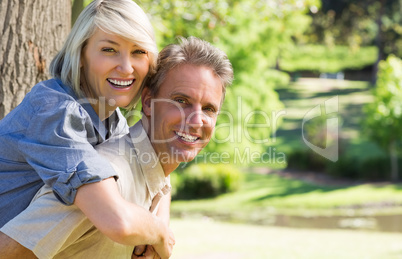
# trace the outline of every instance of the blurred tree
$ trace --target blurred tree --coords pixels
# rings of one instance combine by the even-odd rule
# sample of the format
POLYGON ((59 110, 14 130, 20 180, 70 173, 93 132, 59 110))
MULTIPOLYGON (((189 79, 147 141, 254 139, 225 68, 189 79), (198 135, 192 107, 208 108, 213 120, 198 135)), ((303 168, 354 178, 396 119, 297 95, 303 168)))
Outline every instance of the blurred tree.
POLYGON ((280 57, 286 54, 286 50, 294 47, 294 41, 302 37, 312 19, 306 14, 310 8, 319 8, 320 0, 201 0, 197 1, 175 0, 143 0, 138 3, 151 15, 160 47, 173 42, 177 36, 195 36, 207 40, 227 53, 235 71, 235 80, 233 86, 228 90, 226 100, 216 128, 215 138, 208 146, 205 152, 228 152, 232 155, 236 150, 243 152, 246 148, 250 151, 263 151, 272 139, 270 139, 280 122, 280 111, 283 107, 274 88, 281 84, 286 85, 289 80, 288 75, 274 69, 280 66, 280 57))
POLYGON ((391 161, 391 177, 393 181, 398 180, 398 151, 402 142, 402 72, 402 60, 392 55, 385 61, 380 62, 377 86, 374 90, 374 102, 366 106, 365 109, 366 117, 364 121, 366 132, 371 139, 372 139, 389 153, 391 161))
POLYGON ((84 8, 87 5, 84 2, 84 0, 72 0, 72 4, 71 21, 71 25, 73 25, 81 12, 84 8))
POLYGON ((402 2, 399 0, 340 0, 336 1, 326 0, 322 0, 322 7, 317 13, 311 13, 313 18, 313 22, 308 34, 310 42, 317 43, 323 43, 329 46, 337 45, 348 45, 353 50, 357 49, 361 46, 369 46, 374 45, 378 47, 378 57, 373 70, 373 81, 375 83, 378 64, 379 61, 384 59, 391 54, 402 57, 402 12, 401 14, 402 2))
POLYGON ((45 0, 27 1, 4 0, 0 2, 0 38, 1 42, 0 47, 0 119, 18 105, 32 86, 41 81, 49 78, 48 70, 48 66, 53 56, 61 46, 70 29, 71 13, 71 0, 49 1, 45 0))

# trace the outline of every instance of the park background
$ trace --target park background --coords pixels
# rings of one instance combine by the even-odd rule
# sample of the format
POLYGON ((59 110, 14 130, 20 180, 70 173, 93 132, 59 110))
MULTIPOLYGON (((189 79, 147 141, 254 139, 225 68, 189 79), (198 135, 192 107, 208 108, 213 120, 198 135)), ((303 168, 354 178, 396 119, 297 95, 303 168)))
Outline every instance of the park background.
MULTIPOLYGON (((175 258, 402 258, 402 177, 401 154, 402 130, 402 0, 199 0, 195 1, 175 0, 137 0, 138 4, 148 13, 155 29, 159 48, 177 41, 178 36, 197 36, 224 50, 233 64, 236 79, 228 90, 213 140, 194 162, 181 165, 171 176, 173 193, 171 226, 176 236, 175 258)), ((91 1, 75 0, 46 1, 42 0, 28 1, 0 0, 1 29, 0 66, 0 119, 16 105, 35 83, 48 77, 47 67, 52 57, 60 47, 69 29, 83 7, 91 1)), ((129 122, 134 124, 135 118, 128 117, 129 122)))

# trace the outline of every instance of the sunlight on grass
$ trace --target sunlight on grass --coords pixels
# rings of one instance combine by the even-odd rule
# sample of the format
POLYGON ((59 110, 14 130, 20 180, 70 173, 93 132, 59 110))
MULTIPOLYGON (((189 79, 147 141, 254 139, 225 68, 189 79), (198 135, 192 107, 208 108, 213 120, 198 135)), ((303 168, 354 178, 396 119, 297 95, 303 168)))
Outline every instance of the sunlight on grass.
POLYGON ((334 258, 351 259, 362 258, 371 259, 386 258, 391 259, 402 258, 402 234, 396 234, 363 231, 295 229, 223 223, 215 222, 205 218, 180 220, 172 219, 171 226, 176 238, 176 243, 173 253, 172 259, 241 259, 245 258, 260 259, 270 258, 281 259, 295 258, 300 259, 329 259, 334 258))
MULTIPOLYGON (((172 214, 189 213, 205 213, 209 215, 237 215, 243 219, 247 218, 247 214, 269 210, 274 213, 279 213, 284 212, 294 214, 305 214, 307 209, 317 214, 330 214, 337 215, 347 213, 351 213, 347 206, 356 205, 361 205, 362 209, 366 205, 379 204, 383 203, 399 205, 396 209, 400 210, 400 206, 402 203, 402 185, 377 185, 369 184, 353 186, 322 186, 309 183, 298 180, 286 179, 274 174, 263 175, 247 173, 243 184, 240 190, 234 193, 225 194, 213 199, 198 200, 192 201, 174 201, 172 204, 172 214)), ((371 209, 369 213, 389 213, 389 210, 381 209, 377 211, 371 209)))

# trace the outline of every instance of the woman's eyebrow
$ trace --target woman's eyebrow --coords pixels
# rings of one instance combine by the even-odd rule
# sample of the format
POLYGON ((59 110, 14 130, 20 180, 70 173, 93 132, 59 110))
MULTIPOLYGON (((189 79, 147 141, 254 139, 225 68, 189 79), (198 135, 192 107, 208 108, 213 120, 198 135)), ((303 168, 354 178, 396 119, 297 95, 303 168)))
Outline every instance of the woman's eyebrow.
POLYGON ((102 39, 104 40, 100 40, 100 42, 105 42, 116 45, 120 46, 120 44, 112 40, 108 39, 102 39))
MULTIPOLYGON (((109 39, 103 39, 99 41, 101 42, 105 42, 119 46, 121 45, 119 43, 109 39)), ((135 44, 133 44, 132 48, 133 47, 137 48, 139 46, 135 44)))

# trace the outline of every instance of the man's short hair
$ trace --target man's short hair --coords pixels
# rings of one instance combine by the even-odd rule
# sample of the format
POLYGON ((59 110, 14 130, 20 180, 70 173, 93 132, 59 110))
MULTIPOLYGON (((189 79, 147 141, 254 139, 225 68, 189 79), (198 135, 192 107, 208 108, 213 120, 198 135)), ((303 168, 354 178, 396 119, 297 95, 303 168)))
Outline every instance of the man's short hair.
POLYGON ((157 72, 153 76, 149 78, 146 85, 150 90, 152 96, 155 96, 158 92, 161 85, 169 71, 179 66, 186 64, 201 66, 205 66, 211 69, 215 75, 219 77, 222 83, 222 89, 223 93, 222 98, 222 103, 226 92, 226 87, 232 83, 233 79, 233 71, 232 66, 226 54, 221 50, 213 46, 209 43, 196 37, 191 37, 187 38, 179 38, 179 44, 171 44, 165 47, 159 54, 157 65, 157 72))

